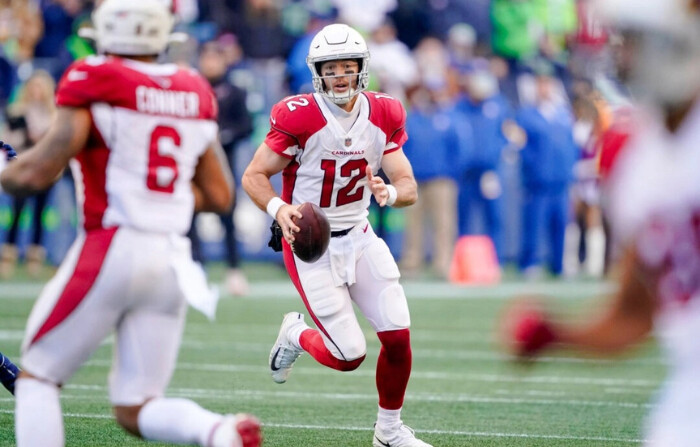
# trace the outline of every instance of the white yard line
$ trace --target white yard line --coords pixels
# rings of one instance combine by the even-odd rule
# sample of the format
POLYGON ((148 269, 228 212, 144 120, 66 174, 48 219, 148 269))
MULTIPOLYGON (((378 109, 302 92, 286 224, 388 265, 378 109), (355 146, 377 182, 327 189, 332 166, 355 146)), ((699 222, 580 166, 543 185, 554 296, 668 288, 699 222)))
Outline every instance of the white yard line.
MULTIPOLYGON (((615 285, 610 282, 572 281, 551 281, 539 283, 525 282, 509 282, 490 287, 476 286, 458 286, 441 282, 421 282, 406 281, 402 283, 410 300, 457 299, 483 299, 508 298, 518 295, 542 294, 564 299, 569 298, 584 298, 604 294, 615 290, 615 285)), ((250 284, 250 293, 244 299, 298 299, 298 294, 290 281, 276 281, 272 282, 255 282, 250 284)), ((12 282, 0 285, 0 299, 35 299, 44 285, 30 282, 12 282)))
MULTIPOLYGON (((408 392, 406 398, 409 402, 470 403, 485 404, 556 405, 583 407, 608 407, 642 409, 648 410, 654 405, 646 403, 611 401, 599 401, 575 399, 560 399, 552 398, 548 399, 527 397, 497 397, 468 394, 449 393, 445 394, 417 392, 408 392)), ((255 398, 294 399, 317 400, 343 400, 362 401, 367 400, 376 401, 376 393, 330 393, 314 392, 254 390, 244 389, 238 390, 234 389, 228 390, 193 388, 168 388, 168 394, 172 396, 204 398, 208 399, 255 398)), ((70 390, 107 392, 107 387, 96 385, 77 385, 68 384, 63 389, 70 390)))
MULTIPOLYGON (((544 376, 513 374, 485 374, 463 373, 449 373, 443 372, 414 370, 411 374, 412 379, 459 381, 471 381, 493 383, 523 383, 553 385, 570 385, 615 387, 619 389, 630 388, 655 388, 659 386, 659 381, 642 379, 591 377, 544 376)), ((269 370, 266 366, 243 364, 226 364, 194 363, 182 362, 177 365, 178 370, 186 370, 233 373, 237 372, 261 374, 268 374, 269 370)), ((295 373, 306 376, 313 375, 338 375, 337 371, 326 369, 295 366, 295 373)), ((374 377, 376 372, 372 369, 361 369, 342 374, 363 377, 374 377)), ((85 365, 89 366, 111 368, 111 360, 91 360, 85 365)))
MULTIPOLYGON (((416 430, 422 434, 428 434, 458 436, 487 438, 491 437, 502 438, 548 439, 603 442, 616 443, 625 443, 638 444, 645 441, 641 439, 637 439, 579 436, 571 435, 555 435, 524 433, 481 432, 446 430, 436 430, 416 430)), ((372 429, 368 427, 323 425, 312 425, 284 423, 264 422, 263 427, 306 430, 360 431, 370 433, 372 429)), ((65 413, 63 417, 87 419, 113 419, 113 415, 107 414, 85 413, 65 413)), ((0 409, 0 413, 5 414, 13 414, 14 410, 6 410, 0 409)))

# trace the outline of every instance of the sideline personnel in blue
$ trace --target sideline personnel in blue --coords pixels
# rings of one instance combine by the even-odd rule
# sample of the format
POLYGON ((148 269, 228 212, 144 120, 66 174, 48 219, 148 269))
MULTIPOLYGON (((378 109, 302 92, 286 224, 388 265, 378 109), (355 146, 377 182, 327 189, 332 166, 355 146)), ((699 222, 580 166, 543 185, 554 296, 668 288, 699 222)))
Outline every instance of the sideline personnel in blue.
POLYGON ((405 125, 411 132, 411 136, 404 146, 404 152, 411 162, 418 187, 419 202, 405 210, 406 221, 405 240, 400 263, 402 274, 409 277, 418 275, 424 268, 423 264, 426 251, 424 247, 424 223, 428 223, 432 246, 432 264, 434 272, 439 278, 447 279, 457 232, 457 187, 455 177, 461 164, 462 145, 471 144, 470 134, 460 120, 461 116, 457 114, 444 85, 427 86, 423 85, 410 92, 410 106, 405 125))
POLYGON ((568 221, 569 205, 569 187, 573 178, 573 167, 580 151, 573 139, 573 117, 569 106, 565 99, 557 97, 555 80, 552 76, 553 71, 548 64, 542 63, 536 67, 536 97, 534 105, 523 106, 517 114, 517 121, 526 134, 527 142, 521 153, 521 163, 523 187, 523 199, 522 242, 519 267, 527 277, 538 272, 538 249, 540 245, 540 236, 544 229, 549 247, 549 268, 553 274, 558 275, 562 272, 565 230, 568 221))
POLYGON ((504 133, 504 126, 513 113, 508 102, 499 92, 498 81, 489 70, 488 61, 484 60, 481 65, 465 76, 466 95, 460 98, 457 106, 459 111, 464 114, 473 132, 473 141, 472 150, 466 156, 465 165, 458 178, 459 186, 458 211, 459 236, 485 232, 493 241, 499 260, 503 258, 502 203, 503 188, 501 173, 499 169, 502 151, 509 143, 504 133), (474 226, 476 220, 473 212, 479 210, 483 213, 483 232, 474 226))

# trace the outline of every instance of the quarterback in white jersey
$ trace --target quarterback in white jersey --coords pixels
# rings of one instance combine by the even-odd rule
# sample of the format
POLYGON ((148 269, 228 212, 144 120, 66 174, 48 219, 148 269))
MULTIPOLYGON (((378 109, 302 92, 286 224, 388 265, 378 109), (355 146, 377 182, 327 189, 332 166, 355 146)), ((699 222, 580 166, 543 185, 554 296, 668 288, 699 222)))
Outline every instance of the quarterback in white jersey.
POLYGON ((374 234, 367 218, 371 195, 383 206, 407 207, 417 200, 416 184, 411 167, 401 148, 407 137, 405 130, 405 112, 400 102, 388 95, 367 91, 369 53, 363 38, 353 29, 345 25, 328 25, 313 38, 307 59, 316 93, 286 98, 273 107, 270 118, 271 129, 243 175, 243 186, 256 204, 277 220, 284 234, 283 252, 286 268, 317 328, 312 330, 297 311, 286 314, 269 359, 273 381, 285 383, 296 360, 304 350, 320 363, 336 370, 347 371, 356 369, 366 357, 366 341, 353 309, 354 302, 377 333, 382 344, 376 372, 379 407, 373 443, 377 447, 426 447, 402 421, 400 413, 411 369, 410 320, 406 297, 399 281, 399 270, 386 244, 374 234), (298 229, 291 217, 302 217, 296 208, 305 202, 315 203, 325 211, 331 226, 331 238, 328 250, 317 262, 302 262, 289 248, 298 229), (271 186, 270 177, 280 172, 283 177, 283 190, 280 198, 271 186), (392 184, 374 175, 381 167, 392 184))
POLYGON ((253 447, 261 446, 260 423, 250 415, 223 416, 206 410, 189 400, 162 397, 174 370, 184 324, 187 297, 204 291, 192 285, 196 270, 186 234, 194 210, 225 212, 232 204, 232 183, 221 162, 221 150, 217 142, 216 103, 208 83, 194 71, 154 63, 158 55, 166 48, 173 24, 172 12, 160 0, 106 0, 93 13, 97 46, 105 55, 73 63, 60 81, 56 96, 58 115, 46 137, 9 164, 0 177, 3 189, 16 195, 46 189, 71 162, 81 213, 81 231, 54 278, 45 286, 29 318, 21 358, 23 370, 16 384, 16 430, 18 447, 56 447, 65 445, 59 397, 60 388, 113 332, 115 336, 114 361, 109 380, 109 393, 117 421, 130 433, 150 440, 206 446, 253 447))
POLYGON ((644 444, 650 447, 690 447, 700 445, 700 426, 696 423, 700 409, 700 343, 700 180, 697 168, 700 164, 700 79, 697 75, 700 65, 700 4, 685 0, 603 0, 599 8, 623 31, 628 53, 629 84, 652 109, 639 117, 632 133, 612 172, 609 183, 609 209, 615 242, 624 247, 620 287, 602 317, 575 326, 551 320, 532 303, 520 302, 511 307, 504 320, 504 330, 514 353, 523 356, 535 355, 553 341, 596 353, 614 353, 637 343, 654 330, 670 362, 670 374, 647 421, 644 444))

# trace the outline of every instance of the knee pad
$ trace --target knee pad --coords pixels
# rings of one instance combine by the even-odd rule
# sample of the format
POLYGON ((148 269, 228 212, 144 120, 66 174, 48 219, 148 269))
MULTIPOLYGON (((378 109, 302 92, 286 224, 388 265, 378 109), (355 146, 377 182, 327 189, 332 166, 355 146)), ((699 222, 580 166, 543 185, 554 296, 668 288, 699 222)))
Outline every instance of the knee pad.
POLYGON ((393 330, 410 328, 410 315, 407 302, 403 288, 396 280, 385 287, 379 294, 380 310, 384 320, 380 330, 393 330))
POLYGON ((343 315, 331 320, 326 324, 325 329, 334 338, 330 341, 324 334, 324 341, 327 347, 334 357, 340 360, 347 361, 351 361, 362 358, 366 355, 366 341, 353 312, 351 315, 343 315))
POLYGON ((398 280, 400 277, 400 273, 397 265, 386 243, 381 239, 377 238, 377 240, 369 246, 363 256, 367 257, 368 263, 372 276, 377 280, 398 280))
POLYGON ((306 276, 303 284, 304 290, 308 304, 312 311, 317 317, 322 318, 328 317, 341 311, 346 304, 342 291, 335 287, 329 274, 321 270, 311 272, 306 276))

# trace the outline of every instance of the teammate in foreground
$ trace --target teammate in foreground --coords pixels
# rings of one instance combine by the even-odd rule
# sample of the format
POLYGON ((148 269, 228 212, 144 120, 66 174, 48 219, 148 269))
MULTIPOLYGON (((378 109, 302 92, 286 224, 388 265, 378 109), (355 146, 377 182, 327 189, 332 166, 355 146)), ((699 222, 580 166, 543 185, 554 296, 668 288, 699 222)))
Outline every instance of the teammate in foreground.
POLYGON ((58 115, 46 137, 7 166, 0 176, 3 189, 13 194, 26 194, 46 189, 71 162, 82 212, 82 230, 53 279, 46 285, 29 317, 21 358, 24 369, 16 383, 16 435, 18 447, 52 447, 65 445, 59 394, 60 388, 110 333, 115 332, 114 360, 109 379, 109 392, 117 422, 132 434, 150 440, 205 446, 254 447, 261 445, 259 421, 246 414, 224 416, 207 411, 188 399, 162 397, 174 369, 185 318, 187 295, 206 292, 191 287, 195 269, 185 234, 194 210, 225 212, 232 204, 232 185, 221 162, 221 152, 216 139, 217 134, 215 101, 207 82, 195 72, 153 62, 167 46, 174 19, 168 8, 157 0, 105 0, 93 15, 97 46, 106 55, 75 63, 64 75, 57 92, 58 115))
POLYGON ((606 354, 618 352, 639 342, 654 329, 667 353, 671 365, 670 374, 655 406, 647 421, 645 437, 648 446, 665 447, 688 447, 700 445, 700 427, 697 423, 697 415, 700 411, 700 343, 700 197, 700 178, 697 174, 700 163, 700 54, 700 4, 685 0, 601 0, 600 9, 622 33, 625 39, 621 61, 628 64, 622 72, 630 74, 630 88, 653 107, 649 116, 641 119, 616 165, 611 177, 610 210, 615 240, 626 247, 622 262, 621 283, 606 312, 598 318, 576 325, 555 321, 530 301, 515 302, 505 313, 503 330, 515 355, 526 357, 537 355, 553 342, 585 351, 606 354))
POLYGON ((289 97, 276 104, 270 116, 271 129, 244 173, 242 185, 256 204, 280 223, 284 238, 283 249, 286 268, 317 328, 312 330, 304 321, 303 315, 295 312, 286 314, 270 356, 270 366, 274 382, 285 383, 297 358, 304 350, 321 364, 340 371, 354 371, 366 356, 366 342, 353 309, 353 301, 375 330, 382 345, 376 371, 379 407, 373 442, 375 447, 427 447, 401 420, 401 409, 411 369, 410 320, 406 298, 399 282, 399 270, 386 244, 375 235, 367 219, 370 198, 373 194, 380 206, 406 207, 416 202, 417 194, 412 169, 401 148, 407 137, 404 127, 405 112, 400 102, 388 95, 367 91, 369 53, 363 38, 353 28, 336 23, 321 30, 312 41, 307 59, 316 93, 289 97), (305 201, 317 204, 325 211, 331 226, 331 241, 325 254, 316 263, 305 263, 294 255, 290 246, 298 229, 291 217, 302 217, 296 208, 305 201), (283 176, 282 198, 278 197, 268 179, 281 171, 283 176), (391 186, 375 175, 380 168, 387 174, 391 186))

